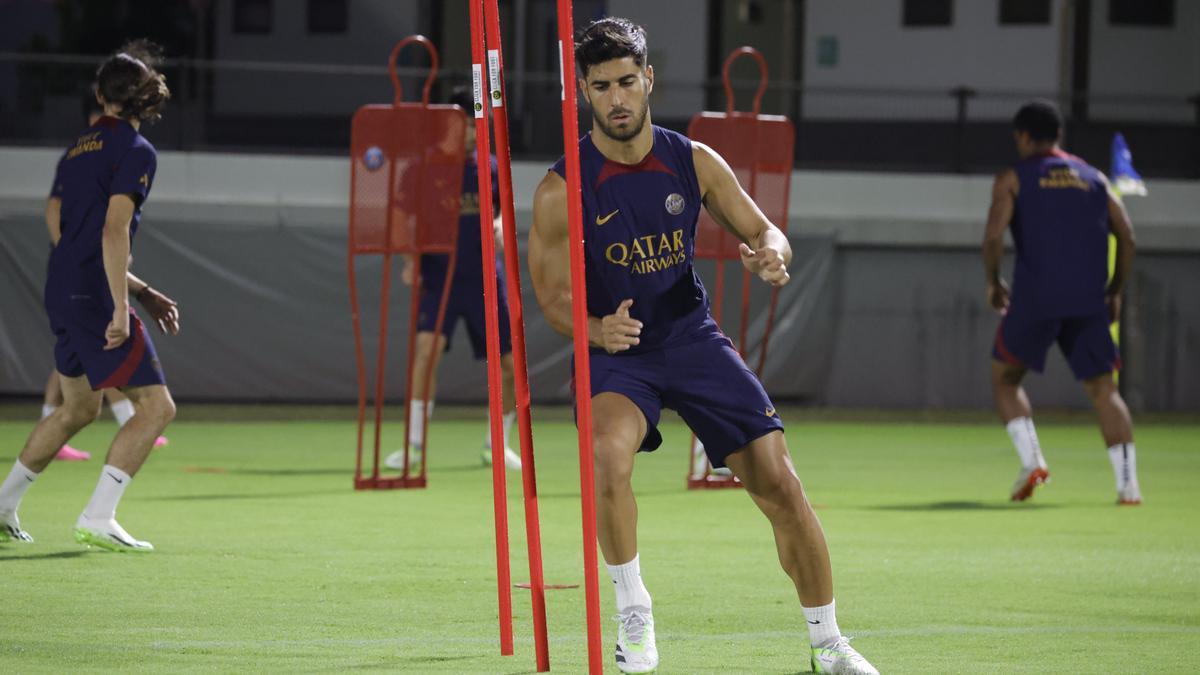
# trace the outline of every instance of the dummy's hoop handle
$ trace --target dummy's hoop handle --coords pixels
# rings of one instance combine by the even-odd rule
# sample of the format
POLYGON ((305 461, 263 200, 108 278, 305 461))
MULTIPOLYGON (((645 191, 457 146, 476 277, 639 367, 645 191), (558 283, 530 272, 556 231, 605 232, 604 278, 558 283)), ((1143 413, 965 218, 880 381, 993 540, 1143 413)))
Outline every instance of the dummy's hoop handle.
POLYGON ((394 46, 389 57, 389 71, 394 90, 394 104, 398 105, 403 102, 403 92, 396 69, 396 65, 399 54, 403 48, 410 44, 415 43, 422 45, 430 55, 431 61, 431 66, 422 91, 422 103, 428 105, 432 85, 436 77, 439 66, 439 58, 437 50, 431 40, 423 35, 417 34, 402 39, 394 46))
POLYGON ((752 108, 752 113, 758 116, 761 106, 761 101, 767 87, 768 75, 768 69, 766 61, 761 52, 750 46, 743 46, 732 51, 724 61, 723 70, 723 81, 727 104, 727 114, 735 113, 735 98, 730 79, 730 72, 732 63, 742 56, 749 55, 753 57, 757 63, 760 75, 758 87, 754 96, 752 108))

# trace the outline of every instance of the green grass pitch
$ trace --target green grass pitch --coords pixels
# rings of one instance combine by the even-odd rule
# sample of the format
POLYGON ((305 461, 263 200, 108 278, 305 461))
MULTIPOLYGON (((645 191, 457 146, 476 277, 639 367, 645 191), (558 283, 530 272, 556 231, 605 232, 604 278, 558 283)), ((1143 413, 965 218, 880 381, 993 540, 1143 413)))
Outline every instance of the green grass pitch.
MULTIPOLYGON (((353 424, 344 421, 178 422, 169 429, 170 447, 156 451, 120 505, 119 519, 134 535, 152 541, 159 550, 145 557, 88 551, 71 542, 71 527, 91 492, 113 424, 100 422, 80 435, 75 445, 100 453, 91 462, 54 464, 28 492, 19 515, 37 543, 0 545, 0 671, 325 671, 353 669, 421 673, 522 673, 534 671, 528 591, 514 589, 516 656, 500 657, 498 649, 490 474, 478 464, 483 422, 435 420, 431 428, 430 485, 427 490, 352 492, 353 424)), ((1143 424, 1137 428, 1144 506, 1118 509, 1107 458, 1094 426, 1045 423, 1039 429, 1054 479, 1028 504, 1005 501, 1017 460, 1000 425, 793 422, 787 435, 798 470, 823 521, 832 551, 840 626, 883 673, 1029 673, 1197 672, 1200 663, 1200 425, 1143 424)), ((639 460, 634 485, 639 496, 642 573, 654 599, 662 673, 795 673, 809 671, 803 622, 791 585, 778 567, 768 524, 741 491, 686 491, 684 485, 686 430, 677 420, 664 424, 665 448, 639 460)), ((575 430, 568 422, 550 421, 535 424, 546 582, 580 584, 582 561, 575 430)), ((583 589, 547 591, 552 667, 555 672, 585 671, 583 589)), ((519 478, 508 481, 514 583, 527 580, 519 478)), ((0 421, 0 455, 6 473, 33 423, 0 421)), ((606 671, 612 672, 613 597, 601 570, 606 671)))

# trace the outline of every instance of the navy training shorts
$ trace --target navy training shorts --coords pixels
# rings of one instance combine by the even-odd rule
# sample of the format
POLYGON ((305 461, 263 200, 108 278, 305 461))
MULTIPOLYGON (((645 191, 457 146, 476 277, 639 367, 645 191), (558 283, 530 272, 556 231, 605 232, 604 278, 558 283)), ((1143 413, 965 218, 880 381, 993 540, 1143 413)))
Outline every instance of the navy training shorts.
POLYGON ((590 362, 592 396, 608 392, 625 395, 642 411, 647 423, 647 432, 638 451, 651 452, 661 445, 662 437, 657 428, 662 408, 676 410, 703 444, 709 460, 714 467, 724 467, 728 456, 753 441, 784 426, 761 383, 734 348, 729 338, 718 331, 697 341, 636 354, 610 354, 596 350, 591 351, 590 362))

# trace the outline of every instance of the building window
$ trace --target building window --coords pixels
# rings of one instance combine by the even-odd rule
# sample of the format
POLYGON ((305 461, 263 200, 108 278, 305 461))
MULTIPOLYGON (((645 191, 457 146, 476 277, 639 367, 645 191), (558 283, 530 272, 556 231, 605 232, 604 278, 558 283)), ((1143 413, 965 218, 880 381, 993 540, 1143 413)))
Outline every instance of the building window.
POLYGON ((904 0, 902 21, 904 27, 950 27, 953 22, 953 0, 904 0))
POLYGON ((1116 25, 1154 27, 1173 27, 1175 22, 1175 0, 1109 0, 1109 24, 1116 25))
POLYGON ((272 0, 234 0, 233 7, 233 32, 240 34, 267 34, 271 32, 272 24, 272 0))
POLYGON ((1049 25, 1051 15, 1051 0, 1001 0, 999 6, 1000 10, 999 23, 1003 25, 1049 25))
POLYGON ((309 34, 341 34, 347 32, 348 22, 348 0, 307 0, 307 25, 309 34))

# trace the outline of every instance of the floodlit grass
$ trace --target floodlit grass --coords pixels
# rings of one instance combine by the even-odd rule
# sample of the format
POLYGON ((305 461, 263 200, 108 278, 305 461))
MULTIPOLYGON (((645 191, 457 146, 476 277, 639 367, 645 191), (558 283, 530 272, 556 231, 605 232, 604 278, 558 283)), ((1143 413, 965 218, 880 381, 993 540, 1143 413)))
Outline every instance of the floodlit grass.
MULTIPOLYGON (((356 669, 414 672, 515 673, 534 671, 528 591, 514 589, 516 656, 499 657, 490 474, 479 463, 482 421, 433 422, 428 490, 354 493, 351 488, 353 424, 339 421, 179 422, 169 429, 171 445, 155 453, 128 492, 118 514, 123 526, 159 549, 143 556, 87 551, 71 541, 71 526, 91 493, 114 424, 98 422, 73 443, 100 455, 88 463, 56 463, 31 487, 19 514, 37 543, 0 545, 0 671, 311 671, 356 669)), ((1144 506, 1118 509, 1105 450, 1092 426, 1043 424, 1039 430, 1054 479, 1027 504, 1012 505, 1005 498, 1018 466, 1006 434, 998 425, 796 422, 787 435, 801 477, 823 521, 832 553, 841 627, 882 672, 1194 673, 1200 666, 1200 425, 1143 424, 1137 428, 1144 506)), ((637 472, 643 576, 654 598, 662 673, 792 673, 808 671, 805 628, 793 590, 778 566, 768 524, 741 491, 685 491, 686 429, 670 420, 663 450, 639 458, 637 472)), ((581 584, 581 538, 574 428, 555 412, 534 426, 547 583, 581 584)), ((553 670, 582 673, 586 665, 582 588, 547 591, 553 670)), ((508 479, 514 583, 527 580, 520 481, 508 479)), ((0 421, 0 455, 6 473, 33 422, 0 421)), ((607 672, 614 636, 612 591, 601 571, 607 672)))

